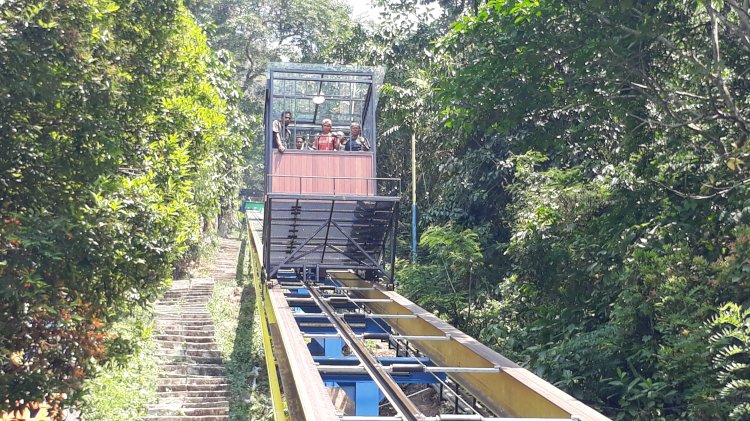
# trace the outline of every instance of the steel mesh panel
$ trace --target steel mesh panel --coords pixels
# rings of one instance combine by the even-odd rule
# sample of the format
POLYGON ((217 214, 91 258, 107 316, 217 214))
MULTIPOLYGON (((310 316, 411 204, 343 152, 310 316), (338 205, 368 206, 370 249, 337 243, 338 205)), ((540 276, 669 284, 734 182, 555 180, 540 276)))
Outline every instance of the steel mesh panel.
POLYGON ((371 267, 382 263, 384 244, 392 223, 396 201, 392 199, 388 200, 313 200, 275 199, 270 201, 270 227, 265 233, 271 237, 265 241, 269 248, 270 266, 274 268, 280 265, 297 267, 317 264, 347 268, 371 267))

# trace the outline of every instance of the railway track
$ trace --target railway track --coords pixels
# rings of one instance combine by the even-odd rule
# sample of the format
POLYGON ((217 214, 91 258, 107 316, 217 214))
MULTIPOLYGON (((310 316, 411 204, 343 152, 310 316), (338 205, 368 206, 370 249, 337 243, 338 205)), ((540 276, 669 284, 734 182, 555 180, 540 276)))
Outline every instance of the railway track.
MULTIPOLYGON (((266 354, 269 372, 279 373, 280 380, 275 405, 280 409, 282 389, 290 419, 362 421, 377 420, 475 420, 479 421, 551 419, 564 420, 603 420, 607 418, 454 328, 383 285, 364 280, 352 271, 324 271, 318 266, 303 266, 301 270, 279 270, 272 279, 257 283, 260 308, 264 310, 268 345, 273 351, 266 354), (343 389, 354 407, 336 407, 329 396, 334 387, 343 389), (412 397, 426 394, 431 390, 434 398, 431 406, 414 402, 412 397), (420 385, 420 391, 407 393, 404 385, 420 385)), ((249 210, 247 217, 254 265, 260 269, 262 250, 263 214, 249 210)), ((276 419, 288 419, 283 410, 276 410, 276 419)))

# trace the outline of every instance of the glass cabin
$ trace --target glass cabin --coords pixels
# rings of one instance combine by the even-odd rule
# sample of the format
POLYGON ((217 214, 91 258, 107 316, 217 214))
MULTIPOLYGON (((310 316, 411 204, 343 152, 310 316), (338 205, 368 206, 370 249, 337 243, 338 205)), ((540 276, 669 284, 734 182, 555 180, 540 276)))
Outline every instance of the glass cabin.
POLYGON ((376 154, 377 150, 375 116, 378 80, 383 78, 376 68, 356 66, 346 66, 311 64, 274 63, 269 66, 267 86, 265 122, 266 156, 266 192, 272 193, 376 196, 395 188, 395 183, 376 179, 376 154), (351 123, 358 123, 369 150, 352 151, 348 150, 312 150, 318 137, 326 137, 322 124, 326 118, 332 121, 330 133, 341 135, 339 141, 342 149, 346 143, 352 141, 351 123), (273 120, 282 121, 282 114, 288 110, 293 116, 288 128, 291 133, 284 154, 274 147, 273 132, 273 120), (303 145, 298 147, 298 137, 303 145))
POLYGON ((376 178, 376 155, 377 151, 375 113, 377 102, 377 90, 383 72, 371 67, 287 63, 274 63, 269 66, 264 120, 265 129, 264 275, 271 280, 279 270, 314 268, 318 270, 337 269, 361 270, 375 277, 380 276, 392 281, 395 238, 400 192, 400 179, 376 178), (326 133, 321 124, 326 118, 332 121, 330 132, 340 132, 341 143, 352 142, 351 123, 359 123, 370 150, 312 150, 317 138, 326 133), (282 113, 287 111, 293 116, 287 128, 291 133, 284 152, 274 147, 273 121, 283 121, 282 113), (296 146, 298 137, 302 147, 296 146))

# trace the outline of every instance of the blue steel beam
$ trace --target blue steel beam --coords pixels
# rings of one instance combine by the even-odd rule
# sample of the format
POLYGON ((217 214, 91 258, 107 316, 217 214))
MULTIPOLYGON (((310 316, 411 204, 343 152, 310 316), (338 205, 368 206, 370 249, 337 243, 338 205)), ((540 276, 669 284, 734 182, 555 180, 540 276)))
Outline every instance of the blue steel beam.
MULTIPOLYGON (((354 403, 356 416, 379 416, 379 403, 383 399, 383 395, 367 373, 332 373, 320 372, 321 376, 326 385, 330 387, 338 386, 345 392, 354 403)), ((391 376, 397 384, 436 384, 446 379, 446 374, 440 373, 414 372, 416 373, 392 373, 391 376)), ((355 356, 327 356, 313 356, 314 362, 321 365, 348 366, 360 365, 360 360, 355 356)), ((396 364, 419 364, 432 365, 428 357, 381 357, 377 359, 379 363, 385 366, 396 364)))
MULTIPOLYGON (((428 357, 377 357, 377 361, 383 365, 402 364, 415 364, 419 363, 430 366, 432 365, 428 357)), ((321 365, 339 365, 343 366, 352 365, 358 365, 359 361, 356 356, 331 357, 319 356, 314 356, 312 360, 321 365)))
MULTIPOLYGON (((393 373, 391 376, 396 383, 401 384, 435 384, 439 383, 438 378, 445 380, 445 375, 438 373, 429 373, 422 372, 418 373, 393 373)), ((320 373, 323 381, 337 384, 357 382, 372 382, 371 378, 365 373, 320 373)))

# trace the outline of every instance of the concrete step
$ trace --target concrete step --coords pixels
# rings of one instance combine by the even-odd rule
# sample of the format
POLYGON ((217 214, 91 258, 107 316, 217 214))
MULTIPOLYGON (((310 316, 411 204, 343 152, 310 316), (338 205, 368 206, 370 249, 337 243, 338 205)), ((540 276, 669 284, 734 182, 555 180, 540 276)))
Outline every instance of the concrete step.
POLYGON ((223 399, 224 400, 204 401, 197 401, 190 403, 183 402, 179 401, 169 402, 165 402, 152 405, 149 409, 168 409, 189 408, 193 409, 204 408, 218 408, 223 406, 221 405, 228 405, 229 400, 223 399))
POLYGON ((178 320, 159 320, 156 325, 160 328, 169 328, 180 329, 193 330, 208 329, 213 330, 213 322, 209 320, 200 321, 186 320, 182 321, 178 320))
POLYGON ((167 421, 224 421, 229 420, 229 415, 220 415, 198 416, 179 416, 167 415, 163 416, 159 415, 152 415, 142 418, 142 420, 167 421))
POLYGON ((227 385, 227 379, 222 375, 211 376, 209 375, 196 375, 194 376, 182 376, 178 377, 172 376, 164 376, 159 379, 159 384, 163 386, 187 386, 196 385, 200 386, 215 385, 227 385))
POLYGON ((224 361, 220 356, 220 353, 216 352, 219 356, 193 356, 174 354, 176 355, 162 354, 156 354, 160 359, 164 365, 175 364, 189 364, 212 365, 218 365, 223 366, 224 361))
POLYGON ((226 369, 221 365, 215 364, 211 365, 203 364, 194 364, 190 365, 182 363, 184 364, 165 364, 160 367, 163 374, 165 375, 162 377, 183 376, 197 377, 204 376, 222 376, 221 378, 226 375, 226 369))
POLYGON ((201 405, 205 405, 209 407, 218 406, 222 405, 224 403, 228 403, 227 396, 205 397, 196 396, 192 397, 182 396, 177 396, 175 397, 162 397, 159 401, 159 403, 153 405, 170 404, 178 404, 190 407, 200 407, 201 405))
POLYGON ((169 292, 162 297, 159 302, 161 303, 165 302, 178 301, 192 298, 196 298, 201 297, 201 298, 210 297, 213 292, 213 285, 209 288, 201 289, 187 289, 179 291, 169 292))
POLYGON ((195 337, 206 336, 213 336, 215 332, 213 328, 203 327, 201 328, 164 328, 160 329, 158 334, 169 335, 178 335, 195 337))
POLYGON ((212 335, 199 336, 195 335, 185 335, 163 334, 154 334, 154 339, 159 342, 184 342, 192 344, 214 344, 214 336, 212 335))
MULTIPOLYGON (((216 349, 216 344, 213 342, 205 343, 207 342, 181 341, 174 341, 156 340, 157 345, 162 349, 177 350, 207 351, 214 350, 216 349)), ((211 355, 205 355, 208 356, 213 356, 211 355)))
POLYGON ((204 302, 202 303, 197 303, 193 306, 189 307, 181 306, 163 306, 155 308, 155 314, 160 315, 178 315, 191 313, 192 314, 198 313, 203 314, 209 314, 205 307, 206 303, 204 302))
POLYGON ((207 312, 204 313, 174 314, 165 314, 161 315, 157 314, 155 315, 162 321, 211 321, 210 314, 207 312))
POLYGON ((190 384, 169 384, 165 385, 159 384, 157 387, 157 392, 220 392, 227 393, 229 387, 228 383, 206 384, 192 383, 190 384))
POLYGON ((190 398, 196 397, 203 398, 228 397, 228 390, 210 390, 206 391, 186 390, 180 390, 176 391, 170 390, 163 391, 157 391, 157 395, 160 402, 163 397, 171 398, 169 397, 190 398))
POLYGON ((221 358, 221 352, 211 349, 162 349, 157 355, 158 357, 169 358, 185 359, 198 358, 221 358))
POLYGON ((188 416, 192 418, 199 416, 207 416, 228 415, 229 412, 228 407, 208 407, 204 408, 182 407, 172 408, 168 406, 164 407, 148 407, 148 415, 179 416, 188 416))
POLYGON ((207 331, 214 331, 213 325, 209 323, 199 325, 187 324, 189 325, 182 324, 166 323, 162 322, 156 324, 155 329, 155 333, 164 333, 168 330, 176 330, 196 332, 207 331))

